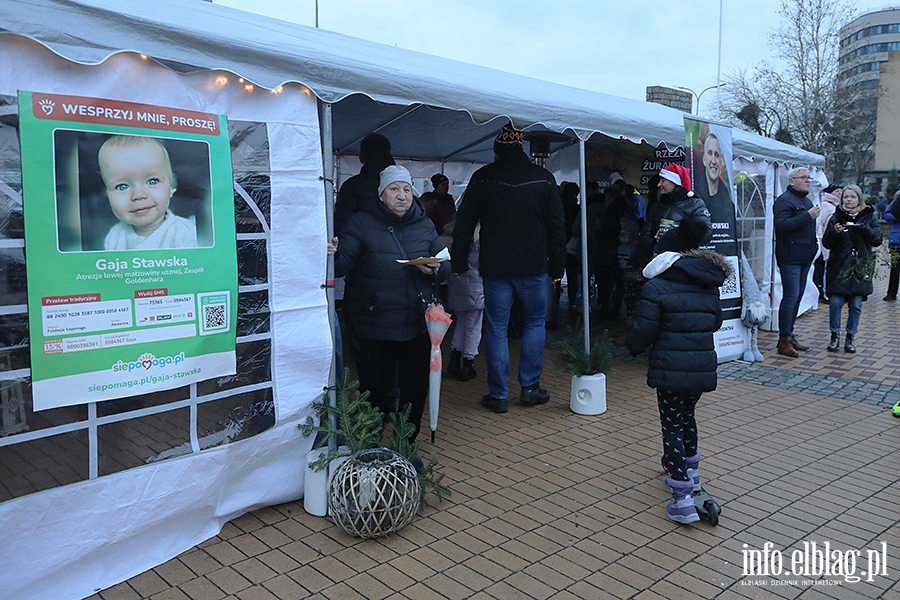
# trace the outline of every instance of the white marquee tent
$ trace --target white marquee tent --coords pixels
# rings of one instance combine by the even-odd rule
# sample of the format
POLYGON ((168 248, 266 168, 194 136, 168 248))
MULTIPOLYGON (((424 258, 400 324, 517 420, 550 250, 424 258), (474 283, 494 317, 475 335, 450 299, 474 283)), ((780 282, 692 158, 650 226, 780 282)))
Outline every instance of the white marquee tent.
MULTIPOLYGON (((363 135, 376 130, 391 139, 395 156, 428 164, 462 164, 461 172, 491 159, 491 139, 508 118, 519 128, 546 129, 589 143, 613 143, 621 139, 679 146, 684 140, 682 113, 665 107, 567 87, 368 42, 238 11, 197 0, 5 0, 0 15, 0 256, 7 271, 7 286, 0 288, 0 325, 14 331, 26 322, 23 278, 12 270, 24 263, 24 239, 15 225, 22 212, 15 97, 18 90, 110 98, 228 115, 232 137, 236 196, 258 220, 257 227, 238 234, 244 321, 261 323, 238 333, 240 373, 233 379, 191 385, 183 397, 152 399, 137 407, 108 407, 102 402, 46 415, 25 409, 21 428, 5 428, 0 439, 0 517, 0 589, 10 598, 77 598, 131 577, 216 534, 226 521, 255 508, 298 498, 303 490, 303 460, 312 443, 299 437, 296 427, 327 384, 331 349, 325 291, 326 187, 322 182, 322 153, 354 154, 363 135), (119 427, 131 432, 154 426, 164 438, 171 415, 184 415, 184 438, 164 439, 165 450, 136 448, 131 459, 111 452, 108 443, 119 427), (218 428, 208 409, 224 404, 233 414, 245 398, 251 407, 270 406, 268 426, 253 427, 257 414, 218 428), (38 449, 45 454, 43 462, 27 459, 38 449), (14 459, 23 472, 9 475, 14 459)), ((823 158, 765 138, 734 131, 735 167, 766 175, 769 199, 782 185, 776 166, 802 164, 821 170, 823 158)), ((0 346, 0 385, 5 399, 28 398, 27 339, 0 346)))

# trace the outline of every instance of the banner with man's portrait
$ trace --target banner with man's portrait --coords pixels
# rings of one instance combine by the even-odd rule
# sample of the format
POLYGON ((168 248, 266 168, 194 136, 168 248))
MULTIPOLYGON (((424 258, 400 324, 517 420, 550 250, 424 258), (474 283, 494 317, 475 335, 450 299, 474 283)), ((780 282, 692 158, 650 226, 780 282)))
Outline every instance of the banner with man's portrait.
POLYGON ((686 149, 685 165, 690 169, 694 194, 705 202, 710 215, 713 236, 710 245, 717 252, 726 257, 733 267, 733 275, 719 288, 723 318, 722 328, 716 333, 716 347, 720 360, 726 360, 742 356, 746 338, 744 327, 740 323, 742 300, 738 235, 736 224, 736 213, 732 187, 733 160, 731 127, 685 116, 686 149))

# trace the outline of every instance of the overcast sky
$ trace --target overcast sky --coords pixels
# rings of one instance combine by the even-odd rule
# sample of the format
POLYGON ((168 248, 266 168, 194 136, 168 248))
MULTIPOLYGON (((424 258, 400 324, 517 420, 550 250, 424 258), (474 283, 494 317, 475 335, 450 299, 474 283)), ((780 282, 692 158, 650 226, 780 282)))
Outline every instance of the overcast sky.
MULTIPOLYGON (((644 100, 646 85, 685 86, 698 93, 717 82, 717 72, 720 0, 682 0, 678 2, 634 0, 318 0, 319 27, 339 33, 585 89, 644 100)), ((721 73, 723 78, 728 72, 774 57, 767 35, 776 26, 779 0, 723 1, 721 73)), ((314 27, 316 0, 212 0, 220 4, 314 27)), ((703 94, 700 114, 713 114, 715 89, 703 94)), ((854 0, 859 11, 883 7, 886 3, 854 0)))

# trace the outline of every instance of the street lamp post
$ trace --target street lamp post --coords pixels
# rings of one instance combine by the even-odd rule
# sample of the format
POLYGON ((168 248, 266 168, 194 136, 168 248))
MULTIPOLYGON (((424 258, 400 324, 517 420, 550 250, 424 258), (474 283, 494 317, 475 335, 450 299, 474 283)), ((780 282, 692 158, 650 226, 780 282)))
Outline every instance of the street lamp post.
POLYGON ((702 90, 699 94, 690 88, 679 86, 675 86, 675 88, 690 92, 697 100, 697 106, 696 111, 692 114, 699 114, 700 101, 704 93, 712 89, 717 89, 726 86, 728 82, 722 83, 716 85, 710 86, 702 90))

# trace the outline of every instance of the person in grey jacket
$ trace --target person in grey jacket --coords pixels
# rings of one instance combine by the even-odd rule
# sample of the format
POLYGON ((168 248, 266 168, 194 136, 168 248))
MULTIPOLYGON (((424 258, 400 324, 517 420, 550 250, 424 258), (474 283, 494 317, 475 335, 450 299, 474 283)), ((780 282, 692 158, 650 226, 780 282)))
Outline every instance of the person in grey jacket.
POLYGON ((776 240, 775 253, 782 284, 782 298, 779 308, 779 339, 776 352, 789 357, 799 357, 798 351, 807 351, 809 347, 801 344, 794 335, 794 327, 812 263, 818 251, 816 224, 821 209, 819 205, 814 206, 807 196, 810 189, 810 174, 807 168, 795 167, 788 172, 788 189, 776 199, 773 206, 773 219, 776 240))
POLYGON ((432 222, 426 218, 423 206, 414 200, 411 176, 404 167, 390 166, 381 171, 378 192, 380 201, 351 216, 339 239, 335 237, 328 250, 335 254, 335 276, 347 276, 345 300, 348 322, 359 345, 357 368, 361 390, 370 392, 369 401, 386 415, 393 410, 391 394, 395 373, 399 373, 399 410, 411 405, 410 421, 415 427, 414 440, 419 431, 428 388, 430 344, 424 317, 425 305, 433 298, 436 269, 438 280, 444 280, 451 274, 448 262, 435 262, 423 265, 406 265, 397 261, 436 256, 443 248, 432 222))
POLYGON ((448 292, 448 309, 454 313, 456 327, 451 342, 451 352, 448 372, 457 375, 461 381, 468 381, 477 377, 473 364, 481 342, 484 307, 484 294, 483 283, 479 270, 479 231, 477 226, 468 259, 469 269, 463 274, 451 276, 447 282, 448 292))
POLYGON ((651 345, 647 385, 656 388, 663 440, 664 464, 669 475, 665 480, 674 498, 667 508, 668 518, 680 523, 690 523, 699 520, 692 498, 692 491, 700 489, 698 435, 694 411, 702 392, 715 390, 717 386, 717 357, 713 335, 723 323, 719 299, 719 288, 730 275, 732 268, 724 257, 711 250, 697 250, 700 243, 709 234, 710 224, 700 219, 685 217, 677 228, 663 235, 657 243, 658 256, 648 264, 643 273, 649 280, 643 286, 633 329, 626 340, 627 349, 635 356, 651 345))

